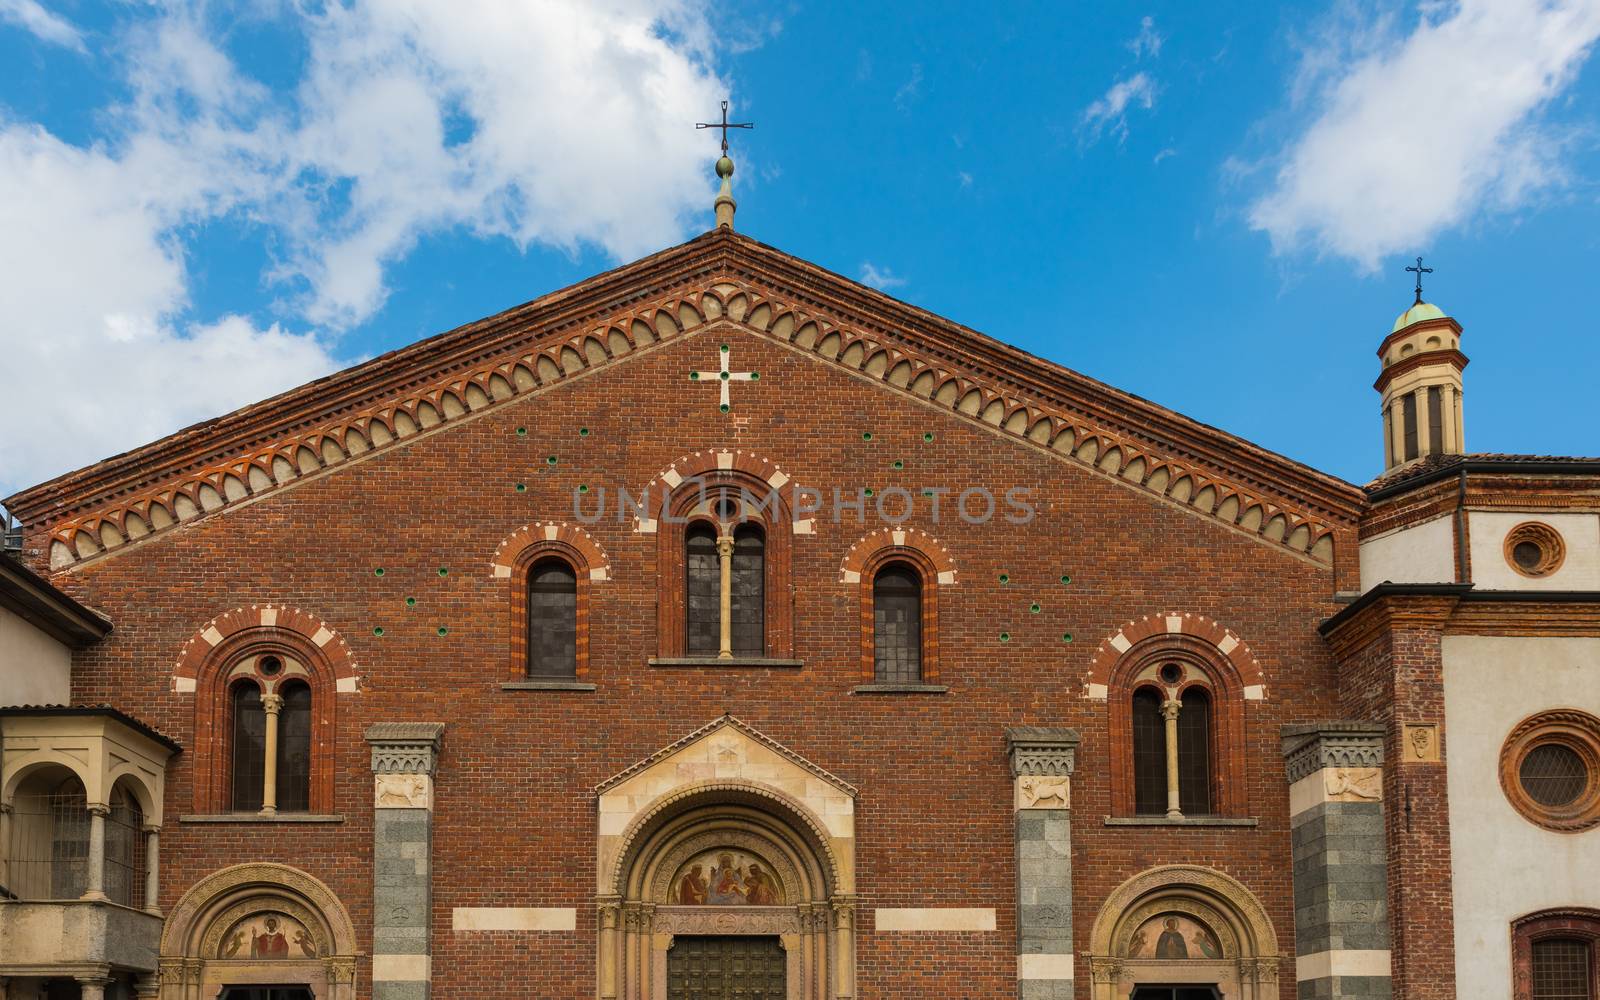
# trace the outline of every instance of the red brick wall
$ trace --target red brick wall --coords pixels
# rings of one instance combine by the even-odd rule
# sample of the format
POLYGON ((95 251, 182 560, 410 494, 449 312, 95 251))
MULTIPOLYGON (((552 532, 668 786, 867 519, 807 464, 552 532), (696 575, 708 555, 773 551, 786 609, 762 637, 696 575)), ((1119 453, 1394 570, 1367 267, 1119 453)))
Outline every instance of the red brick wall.
POLYGON ((1445 731, 1441 641, 1443 621, 1452 602, 1445 598, 1392 598, 1366 611, 1378 628, 1366 641, 1342 653, 1340 667, 1346 716, 1382 722, 1389 728, 1385 742, 1384 803, 1389 882, 1388 887, 1394 997, 1409 1000, 1451 1000, 1456 996, 1447 770, 1449 736, 1445 731), (1439 761, 1407 761, 1401 738, 1404 723, 1437 723, 1439 727, 1439 761), (1391 616, 1402 604, 1415 605, 1391 616))
MULTIPOLYGON (((1082 951, 1101 903, 1114 886, 1151 864, 1210 864, 1238 878, 1264 901, 1286 953, 1294 942, 1286 790, 1277 736, 1281 725, 1340 713, 1329 655, 1314 627, 1332 611, 1333 572, 1095 474, 742 333, 705 333, 282 492, 57 577, 57 584, 116 620, 111 637, 82 656, 75 698, 111 702, 193 745, 194 696, 171 691, 171 666, 184 642, 222 609, 281 601, 319 615, 351 644, 364 690, 339 696, 335 808, 346 820, 331 826, 185 824, 169 818, 164 834, 163 907, 204 873, 234 862, 268 859, 294 864, 329 882, 370 935, 371 781, 364 727, 375 720, 446 721, 435 816, 434 991, 441 999, 491 995, 590 996, 594 983, 594 785, 727 710, 858 787, 859 995, 877 998, 1014 996, 1013 827, 1004 727, 1028 724, 1076 726, 1083 735, 1074 787, 1075 950, 1082 951), (638 489, 677 457, 699 448, 753 448, 809 487, 1031 487, 1040 512, 1032 525, 962 523, 946 497, 942 524, 932 524, 924 498, 911 522, 948 545, 960 583, 940 589, 939 696, 850 695, 860 676, 859 587, 839 583, 839 564, 852 543, 881 524, 818 518, 816 534, 794 538, 795 646, 804 670, 656 669, 657 541, 611 519, 588 528, 610 559, 613 579, 590 587, 590 693, 501 691, 510 652, 503 586, 489 571, 496 545, 529 520, 569 520, 576 486, 638 489), (1082 697, 1087 664, 1097 644, 1129 619, 1164 610, 1204 613, 1243 637, 1265 668, 1268 698, 1243 707, 1245 807, 1261 826, 1236 829, 1109 829, 1107 705, 1082 697), (578 934, 451 934, 452 906, 578 906, 578 934), (994 906, 1000 921, 995 934, 874 935, 874 906, 994 906), (733 414, 717 413, 715 387, 687 381, 688 370, 714 368, 719 335, 732 341, 733 368, 760 370, 760 383, 733 385, 733 414)), ((182 754, 169 774, 168 813, 188 812, 197 761, 182 754)), ((1282 997, 1295 996, 1292 958, 1280 974, 1282 997)))

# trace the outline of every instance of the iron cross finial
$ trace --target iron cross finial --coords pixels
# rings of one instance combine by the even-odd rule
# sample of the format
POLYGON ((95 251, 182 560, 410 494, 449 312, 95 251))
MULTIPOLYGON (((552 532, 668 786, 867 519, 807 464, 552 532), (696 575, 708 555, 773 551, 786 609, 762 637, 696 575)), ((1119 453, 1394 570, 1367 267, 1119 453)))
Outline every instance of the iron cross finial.
POLYGON ((724 156, 728 150, 727 129, 734 128, 750 129, 754 127, 754 123, 750 122, 742 123, 729 123, 728 118, 729 101, 720 101, 722 122, 718 123, 696 123, 696 129, 702 129, 713 128, 721 130, 721 150, 724 156))
POLYGON ((1415 297, 1415 304, 1422 304, 1423 300, 1422 275, 1426 273, 1433 273, 1433 268, 1423 266, 1423 258, 1419 256, 1416 260, 1416 266, 1407 266, 1404 271, 1416 274, 1415 297))

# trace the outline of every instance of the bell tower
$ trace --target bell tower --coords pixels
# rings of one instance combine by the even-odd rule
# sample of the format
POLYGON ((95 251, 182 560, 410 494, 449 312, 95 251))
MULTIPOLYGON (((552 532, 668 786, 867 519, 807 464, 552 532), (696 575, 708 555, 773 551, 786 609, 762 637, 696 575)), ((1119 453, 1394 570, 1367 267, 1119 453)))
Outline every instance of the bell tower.
POLYGON ((1438 307, 1422 300, 1421 275, 1424 271, 1419 257, 1417 268, 1407 268, 1418 273, 1415 302, 1396 319, 1390 332, 1377 351, 1382 369, 1374 387, 1381 395, 1386 472, 1427 456, 1460 454, 1464 451, 1462 421, 1462 373, 1469 360, 1460 350, 1461 326, 1438 307))

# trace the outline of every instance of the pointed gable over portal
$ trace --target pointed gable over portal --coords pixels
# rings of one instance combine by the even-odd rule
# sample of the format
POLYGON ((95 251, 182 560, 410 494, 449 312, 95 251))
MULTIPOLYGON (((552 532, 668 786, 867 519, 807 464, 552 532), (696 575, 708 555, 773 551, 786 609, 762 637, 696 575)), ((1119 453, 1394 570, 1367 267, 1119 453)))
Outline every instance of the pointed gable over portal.
POLYGON ((1038 358, 727 230, 718 230, 567 289, 435 337, 23 492, 4 501, 28 528, 27 546, 57 571, 104 556, 399 446, 503 405, 592 374, 700 329, 731 325, 975 423, 1309 561, 1332 564, 1336 538, 1349 539, 1363 499, 1357 488, 1198 422, 1038 358))
POLYGON ((725 715, 629 767, 598 786, 597 889, 602 894, 616 893, 627 875, 623 869, 657 819, 702 802, 736 802, 777 813, 822 854, 833 893, 853 893, 855 787, 730 715, 725 715))

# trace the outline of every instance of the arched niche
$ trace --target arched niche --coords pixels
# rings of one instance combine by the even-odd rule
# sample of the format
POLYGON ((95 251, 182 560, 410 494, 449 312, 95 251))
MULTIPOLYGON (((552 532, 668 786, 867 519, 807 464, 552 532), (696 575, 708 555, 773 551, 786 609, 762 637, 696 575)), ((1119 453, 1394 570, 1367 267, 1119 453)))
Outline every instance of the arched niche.
POLYGON ((1092 1000, 1112 1000, 1128 996, 1139 985, 1215 983, 1225 1000, 1267 1000, 1278 996, 1279 953, 1276 935, 1262 905, 1245 886, 1222 872, 1200 866, 1172 865, 1150 869, 1126 881, 1105 900, 1091 932, 1089 954, 1092 1000))
POLYGON ((161 942, 161 1000, 214 1000, 227 985, 306 984, 318 1000, 354 1000, 357 942, 354 927, 342 903, 324 883, 299 869, 275 863, 254 863, 225 868, 200 880, 183 895, 167 919, 161 942))
POLYGON ((725 717, 599 786, 598 914, 599 918, 598 992, 602 1000, 654 1000, 665 995, 670 960, 677 938, 684 935, 730 937, 752 935, 777 938, 783 950, 788 1000, 847 1000, 854 996, 854 790, 738 721, 725 717))

